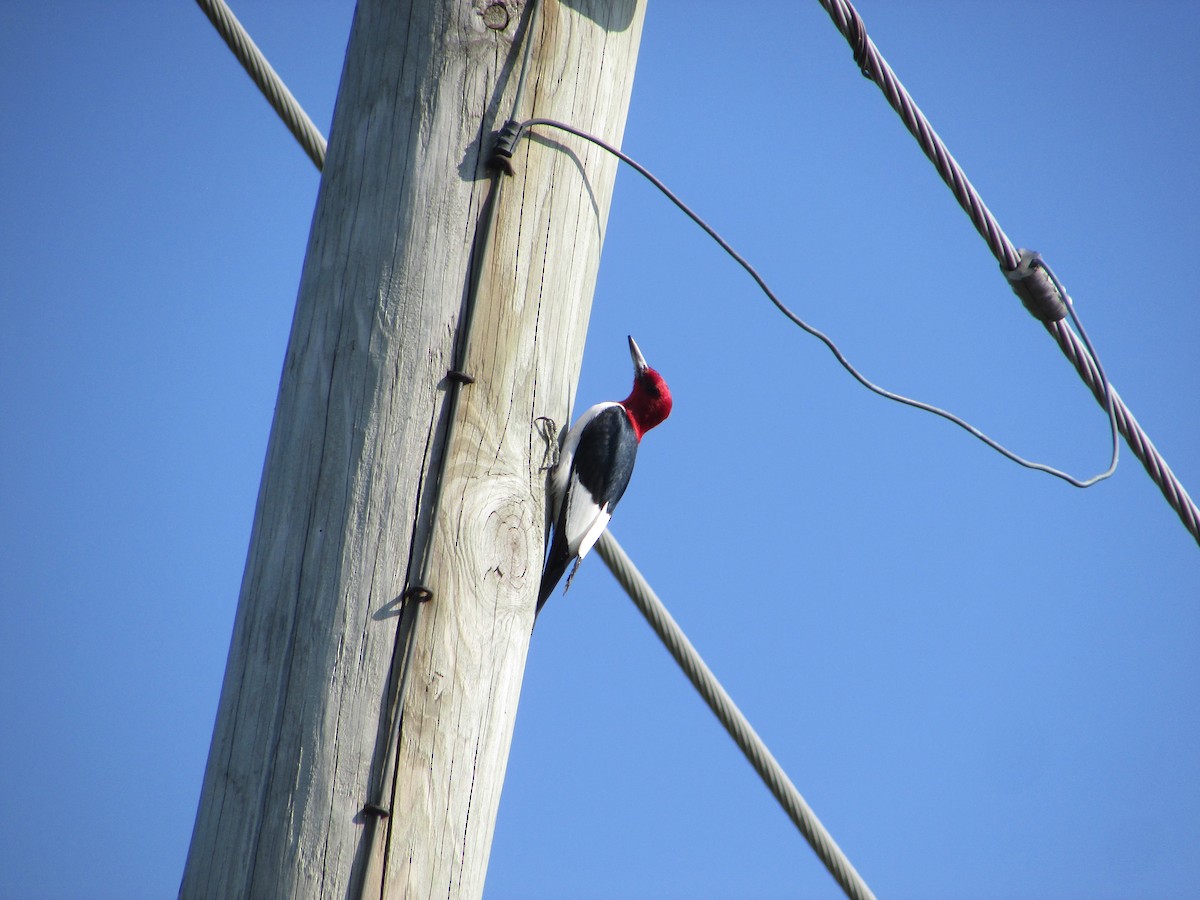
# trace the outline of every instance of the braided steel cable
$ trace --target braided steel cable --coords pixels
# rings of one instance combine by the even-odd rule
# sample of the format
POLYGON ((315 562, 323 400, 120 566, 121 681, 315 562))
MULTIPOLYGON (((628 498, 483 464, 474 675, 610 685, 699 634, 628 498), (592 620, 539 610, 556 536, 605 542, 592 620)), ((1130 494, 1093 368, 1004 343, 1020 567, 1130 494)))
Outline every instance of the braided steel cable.
POLYGON ((323 169, 327 144, 326 140, 269 63, 224 0, 195 0, 248 74, 319 170, 323 169))
POLYGON ((597 541, 596 550, 665 646, 814 851, 847 896, 856 900, 873 900, 874 894, 809 806, 762 740, 708 667, 660 600, 610 532, 605 531, 597 541))
POLYGON ((876 83, 938 171, 1006 271, 1018 266, 1018 256, 1014 246, 937 133, 872 42, 856 9, 846 0, 819 0, 852 49, 855 60, 864 76, 876 83))
MULTIPOLYGON (((1200 512, 1185 488, 1120 397, 1115 387, 1109 386, 1118 428, 1133 453, 1143 464, 1151 478, 1159 487, 1164 497, 1190 533, 1200 542, 1200 512)), ((1093 363, 1076 333, 1062 321, 1044 324, 1100 404, 1104 402, 1104 384, 1093 363)))
MULTIPOLYGON (((1006 273, 1015 270, 1019 261, 1018 252, 946 146, 870 39, 860 15, 848 0, 818 0, 851 47, 856 61, 864 76, 875 82, 950 189, 1006 273)), ((1196 541, 1200 544, 1200 510, 1112 386, 1107 383, 1077 334, 1061 321, 1044 324, 1100 404, 1106 407, 1110 396, 1117 424, 1128 445, 1196 541)))

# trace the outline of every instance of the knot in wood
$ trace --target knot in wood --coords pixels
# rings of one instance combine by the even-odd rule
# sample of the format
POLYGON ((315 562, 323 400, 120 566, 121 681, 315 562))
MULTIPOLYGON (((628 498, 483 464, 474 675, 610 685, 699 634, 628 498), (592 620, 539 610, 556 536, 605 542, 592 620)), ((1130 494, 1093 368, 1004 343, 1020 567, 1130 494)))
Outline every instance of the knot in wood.
POLYGON ((501 505, 490 513, 488 528, 491 544, 489 554, 492 564, 491 569, 499 579, 523 579, 537 555, 533 551, 537 549, 533 536, 533 521, 521 504, 513 502, 501 505))

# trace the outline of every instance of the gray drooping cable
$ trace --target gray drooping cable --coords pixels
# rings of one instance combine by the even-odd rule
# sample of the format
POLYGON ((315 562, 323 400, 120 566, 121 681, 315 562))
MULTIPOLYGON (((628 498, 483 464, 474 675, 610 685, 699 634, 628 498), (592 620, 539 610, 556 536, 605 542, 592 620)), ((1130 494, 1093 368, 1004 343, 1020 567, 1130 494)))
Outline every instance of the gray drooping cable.
POLYGON ((538 7, 537 0, 529 0, 524 33, 514 35, 514 41, 523 42, 521 63, 512 106, 512 112, 510 118, 515 118, 521 106, 526 86, 532 53, 533 41, 533 28, 537 19, 538 7))
POLYGON ((605 531, 597 541, 596 550, 663 643, 829 872, 849 897, 855 900, 870 900, 874 894, 809 806, 762 740, 708 667, 660 600, 610 532, 605 531))
MULTIPOLYGON (((1113 407, 1113 395, 1088 342, 1083 346, 1097 374, 1109 413, 1112 447, 1109 466, 1104 472, 1087 479, 1079 479, 1054 467, 1025 459, 1002 445, 960 417, 940 407, 893 392, 871 381, 854 366, 830 337, 801 318, 778 297, 758 271, 708 223, 643 165, 610 143, 566 123, 546 118, 533 118, 520 123, 509 121, 499 133, 493 155, 493 165, 511 174, 510 160, 516 144, 530 128, 541 126, 559 129, 593 143, 624 162, 644 177, 706 233, 740 266, 748 273, 771 303, 795 325, 824 344, 844 369, 866 389, 884 398, 943 418, 958 426, 1006 458, 1024 467, 1049 474, 1079 488, 1085 488, 1109 477, 1115 472, 1118 460, 1117 422, 1113 407)), ((1034 272, 1059 293, 1062 308, 1085 334, 1068 296, 1059 281, 1037 255, 1026 251, 1034 272)))

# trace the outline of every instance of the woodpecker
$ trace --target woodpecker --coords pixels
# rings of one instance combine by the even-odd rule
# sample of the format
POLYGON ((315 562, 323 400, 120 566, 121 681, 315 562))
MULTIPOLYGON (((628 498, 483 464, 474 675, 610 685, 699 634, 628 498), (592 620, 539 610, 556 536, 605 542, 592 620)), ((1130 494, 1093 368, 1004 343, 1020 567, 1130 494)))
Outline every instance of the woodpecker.
MULTIPOLYGON (((554 532, 542 577, 537 607, 539 613, 572 561, 576 568, 604 531, 630 480, 639 443, 644 434, 667 418, 672 408, 672 398, 667 385, 659 373, 648 365, 631 335, 627 340, 635 371, 632 392, 621 402, 607 401, 594 405, 583 413, 566 435, 550 477, 554 532)), ((571 570, 564 592, 568 588, 575 569, 571 570)))

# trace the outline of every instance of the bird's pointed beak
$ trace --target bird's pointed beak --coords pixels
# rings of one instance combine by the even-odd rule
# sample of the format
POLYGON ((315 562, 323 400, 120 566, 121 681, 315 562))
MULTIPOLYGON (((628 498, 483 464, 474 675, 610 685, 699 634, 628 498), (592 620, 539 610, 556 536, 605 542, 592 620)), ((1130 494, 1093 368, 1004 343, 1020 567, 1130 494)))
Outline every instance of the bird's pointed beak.
POLYGON ((636 373, 639 376, 647 370, 648 366, 644 357, 632 336, 628 336, 631 358, 635 367, 636 373))

